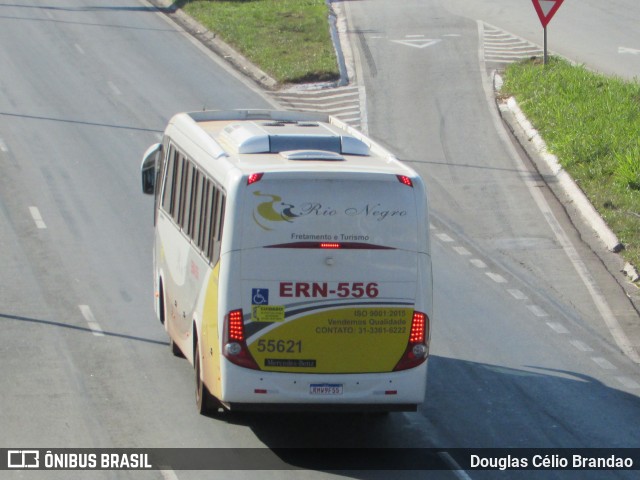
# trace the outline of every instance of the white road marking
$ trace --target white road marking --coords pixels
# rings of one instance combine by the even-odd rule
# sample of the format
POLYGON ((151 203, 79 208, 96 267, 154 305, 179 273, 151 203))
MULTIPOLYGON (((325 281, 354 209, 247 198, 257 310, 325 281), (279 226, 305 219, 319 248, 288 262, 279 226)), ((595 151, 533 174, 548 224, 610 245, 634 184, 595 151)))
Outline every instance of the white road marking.
POLYGON ((38 208, 34 206, 30 206, 29 209, 31 215, 38 229, 46 229, 47 227, 42 217, 38 208))
POLYGON ((535 316, 540 317, 545 317, 549 316, 547 312, 540 307, 536 305, 528 305, 527 307, 535 316))
POLYGON ((119 89, 112 81, 107 81, 108 85, 113 92, 117 95, 122 95, 122 93, 119 89))
POLYGON ((85 51, 83 49, 80 45, 76 43, 76 44, 73 45, 80 54, 85 55, 85 51))
POLYGON ((574 347, 583 352, 590 352, 594 350, 588 345, 578 340, 571 340, 570 342, 574 347))
POLYGON ((498 274, 491 272, 485 272, 485 274, 495 282, 500 284, 503 283, 507 283, 507 281, 505 278, 498 274))
POLYGON ((471 251, 470 253, 465 247, 459 246, 452 247, 458 254, 462 256, 466 256, 471 255, 471 251))
POLYGON ((79 305, 79 308, 87 323, 94 336, 104 336, 104 332, 99 324, 95 318, 89 306, 85 305, 79 305))
POLYGON ((439 233, 435 236, 443 242, 445 242, 449 243, 454 242, 453 238, 452 238, 448 235, 445 233, 439 233))
POLYGON ((635 49, 633 48, 623 47, 622 46, 618 48, 618 53, 621 54, 627 54, 640 55, 640 49, 635 49))
POLYGON ((634 380, 627 377, 616 377, 616 381, 617 380, 626 387, 630 389, 636 389, 640 388, 640 384, 634 380))
POLYGON ((487 266, 482 260, 475 258, 469 260, 471 264, 480 269, 483 269, 487 267, 487 266))
POLYGON ((569 333, 568 329, 561 324, 559 323, 547 322, 547 325, 557 333, 561 334, 565 334, 569 333))
POLYGON ((507 289, 508 293, 512 295, 515 299, 520 300, 526 300, 528 297, 521 291, 517 289, 507 289))
MULTIPOLYGON (((171 469, 161 469, 160 472, 164 480, 179 480, 175 472, 171 469)), ((164 467, 159 467, 162 468, 164 467)))
POLYGON ((604 358, 600 357, 591 357, 591 361, 592 360, 602 368, 606 370, 617 370, 617 367, 610 362, 604 358))
POLYGON ((449 453, 445 451, 438 452, 438 456, 447 463, 447 465, 451 468, 451 472, 460 480, 472 480, 470 476, 466 473, 449 453))
POLYGON ((7 153, 9 150, 7 145, 1 137, 0 139, 0 151, 7 153))
POLYGON ((441 39, 430 39, 424 38, 414 39, 408 38, 405 40, 391 40, 392 42, 408 46, 422 49, 436 44, 442 41, 441 39))

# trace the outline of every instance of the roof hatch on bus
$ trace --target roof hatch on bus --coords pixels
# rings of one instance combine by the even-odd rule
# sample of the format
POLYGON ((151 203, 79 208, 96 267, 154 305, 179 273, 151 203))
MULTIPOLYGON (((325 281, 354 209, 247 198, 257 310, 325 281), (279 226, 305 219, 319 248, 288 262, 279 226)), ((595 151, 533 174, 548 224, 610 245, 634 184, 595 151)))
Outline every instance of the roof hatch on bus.
POLYGON ((263 122, 251 122, 233 123, 224 128, 221 135, 239 154, 275 153, 298 150, 311 150, 332 152, 340 154, 363 155, 369 155, 370 148, 366 143, 356 137, 345 134, 331 125, 314 122, 283 122, 265 121, 263 122))

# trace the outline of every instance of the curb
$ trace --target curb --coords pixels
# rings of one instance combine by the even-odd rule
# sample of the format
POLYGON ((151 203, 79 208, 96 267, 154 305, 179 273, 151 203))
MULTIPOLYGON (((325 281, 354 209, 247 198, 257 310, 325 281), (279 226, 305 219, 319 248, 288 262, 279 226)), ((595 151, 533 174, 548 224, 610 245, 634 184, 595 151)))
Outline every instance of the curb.
MULTIPOLYGON (((507 110, 513 115, 517 123, 533 146, 555 179, 562 190, 570 199, 585 220, 604 244, 608 250, 614 253, 618 253, 625 248, 613 231, 609 227, 579 186, 560 164, 557 157, 549 152, 546 143, 522 111, 514 97, 510 97, 505 101, 496 100, 500 111, 507 110)), ((638 286, 640 275, 635 267, 627 261, 621 271, 629 280, 632 284, 638 286)), ((502 79, 498 73, 494 71, 494 92, 499 93, 502 83, 502 79)))
MULTIPOLYGON (((609 227, 578 185, 560 164, 556 156, 548 152, 546 143, 521 110, 515 98, 511 97, 504 104, 514 117, 553 175, 564 192, 571 199, 578 210, 605 245, 610 252, 619 253, 624 247, 617 237, 609 227)), ((496 73, 496 78, 500 77, 496 73)))
MULTIPOLYGON (((267 91, 277 91, 288 86, 281 84, 250 61, 243 55, 218 37, 216 33, 211 31, 180 9, 173 0, 145 0, 150 4, 166 15, 204 45, 230 64, 237 70, 247 76, 267 91)), ((340 39, 340 26, 338 25, 340 18, 333 3, 336 0, 326 0, 329 11, 328 21, 331 35, 337 59, 340 75, 340 79, 335 81, 306 84, 302 84, 302 89, 320 89, 341 87, 349 84, 349 75, 344 53, 340 39)))

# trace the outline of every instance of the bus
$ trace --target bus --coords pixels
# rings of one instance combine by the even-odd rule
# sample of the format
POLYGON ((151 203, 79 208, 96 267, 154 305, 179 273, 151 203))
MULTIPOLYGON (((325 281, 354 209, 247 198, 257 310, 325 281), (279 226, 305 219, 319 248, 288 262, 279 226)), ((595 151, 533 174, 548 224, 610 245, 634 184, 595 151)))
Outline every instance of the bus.
POLYGON ((195 368, 196 406, 201 413, 235 410, 415 411, 425 398, 432 313, 432 282, 427 193, 420 176, 371 139, 332 116, 305 112, 260 110, 181 112, 170 120, 161 141, 146 150, 141 167, 143 192, 154 196, 153 274, 156 316, 167 332, 173 354, 184 356, 195 368))

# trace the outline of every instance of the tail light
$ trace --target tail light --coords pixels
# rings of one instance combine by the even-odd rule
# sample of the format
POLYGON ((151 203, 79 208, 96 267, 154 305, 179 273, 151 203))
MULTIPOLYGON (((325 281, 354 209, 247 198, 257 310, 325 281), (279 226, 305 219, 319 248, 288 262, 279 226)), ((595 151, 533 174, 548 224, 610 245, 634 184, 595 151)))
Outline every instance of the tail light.
POLYGON ((264 174, 265 173, 253 173, 248 176, 247 181, 247 186, 259 182, 262 178, 264 174))
POLYGON ((330 242, 323 242, 321 243, 320 244, 320 248, 323 249, 339 249, 341 248, 341 244, 340 243, 330 242))
POLYGON ((415 367, 425 362, 428 355, 428 344, 430 327, 429 323, 429 319, 427 315, 421 312, 414 311, 407 347, 402 357, 395 367, 393 371, 400 371, 415 367))
POLYGON ((397 179, 403 184, 410 187, 413 187, 413 183, 410 177, 402 175, 397 175, 397 179))
POLYGON ((229 312, 225 317, 223 344, 223 354, 228 360, 237 365, 247 368, 259 370, 259 368, 252 356, 246 344, 244 328, 243 311, 238 309, 229 312))

